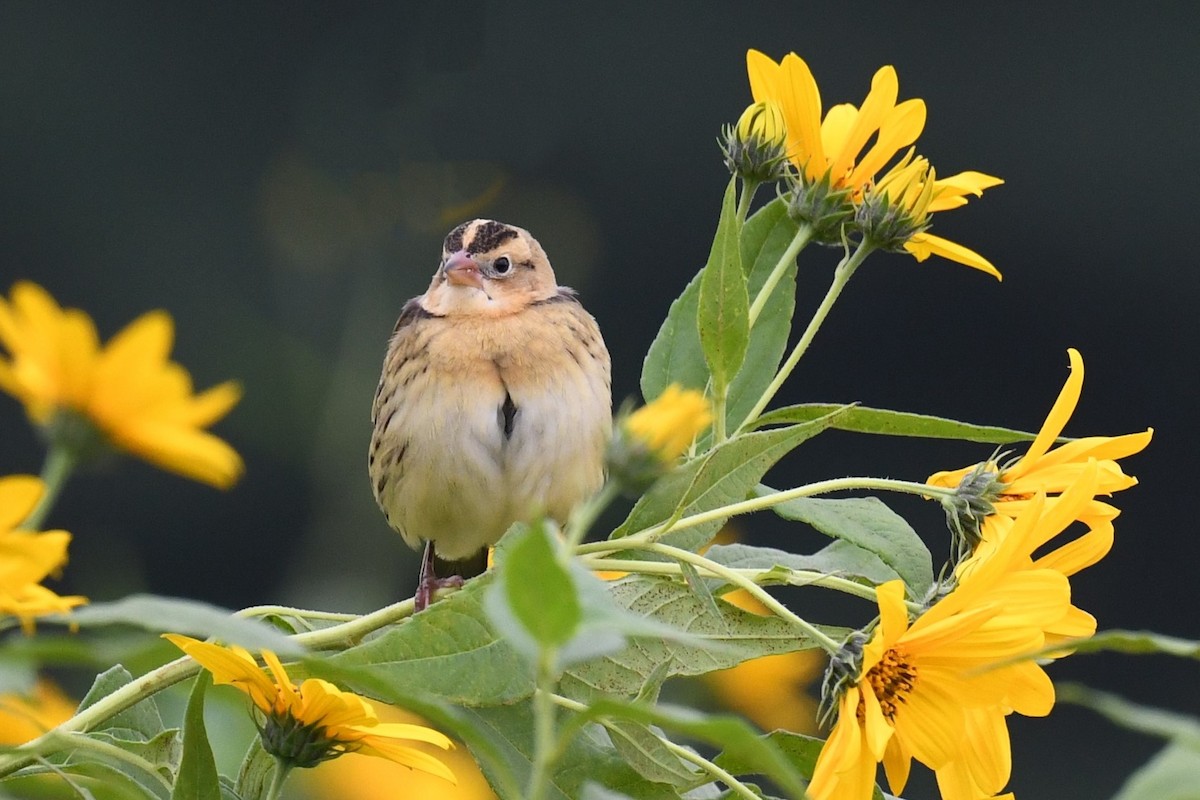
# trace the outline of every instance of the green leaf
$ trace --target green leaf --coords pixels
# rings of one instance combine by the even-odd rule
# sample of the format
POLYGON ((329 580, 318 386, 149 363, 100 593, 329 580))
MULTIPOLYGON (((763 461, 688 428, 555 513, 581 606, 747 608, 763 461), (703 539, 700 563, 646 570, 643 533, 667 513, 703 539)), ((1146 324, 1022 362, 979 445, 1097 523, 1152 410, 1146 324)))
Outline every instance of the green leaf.
MULTIPOLYGON (((149 697, 98 724, 91 732, 105 731, 116 738, 132 741, 147 742, 166 731, 155 697, 149 697)), ((89 691, 82 700, 78 710, 82 711, 132 681, 132 675, 123 666, 118 664, 98 675, 89 691)))
MULTIPOLYGON (((779 408, 765 414, 754 424, 758 428, 774 425, 798 423, 823 417, 836 409, 846 409, 830 427, 841 430, 882 435, 950 439, 996 444, 1007 444, 1034 440, 1037 434, 1007 428, 966 423, 935 416, 852 405, 809 403, 779 408)), ((1071 441, 1060 437, 1059 442, 1071 441)))
POLYGON ((1135 704, 1117 695, 1092 689, 1083 685, 1071 683, 1062 683, 1056 685, 1056 696, 1059 701, 1084 706, 1104 716, 1115 724, 1133 731, 1166 739, 1200 752, 1200 719, 1181 713, 1135 704))
POLYGON ((792 570, 812 571, 852 579, 861 579, 871 585, 877 585, 900 577, 895 570, 883 563, 878 555, 844 540, 838 540, 811 555, 800 555, 777 549, 740 544, 711 546, 706 553, 706 557, 720 564, 737 569, 770 569, 774 567, 782 567, 792 570))
MULTIPOLYGON (((106 763, 95 761, 81 761, 69 765, 61 766, 45 763, 23 769, 3 781, 4 790, 11 789, 16 792, 15 798, 29 798, 47 796, 44 775, 52 774, 68 784, 72 792, 71 797, 80 800, 164 800, 165 794, 160 795, 118 768, 106 763), (88 788, 100 791, 99 798, 88 788)), ((0 798, 13 797, 0 792, 0 798)), ((53 794, 48 796, 57 797, 62 795, 53 794)))
MULTIPOLYGON (((718 613, 686 586, 676 581, 642 576, 632 576, 610 584, 611 597, 617 605, 645 618, 684 632, 700 645, 657 637, 635 638, 631 645, 618 653, 578 664, 567 670, 559 687, 563 693, 580 700, 606 696, 628 697, 641 692, 646 685, 676 675, 695 675, 734 666, 751 658, 812 648, 816 645, 783 619, 750 613, 723 601, 715 604, 718 613)), ((819 626, 826 634, 839 641, 846 637, 849 630, 819 626)))
POLYGON ((344 667, 362 667, 382 680, 431 698, 469 706, 508 703, 530 696, 535 688, 532 675, 524 658, 498 634, 483 606, 483 598, 494 577, 489 574, 469 581, 462 590, 432 604, 429 608, 360 645, 330 657, 329 663, 344 667))
MULTIPOLYGON (((554 765, 548 789, 543 796, 545 800, 573 800, 581 796, 584 785, 590 781, 622 794, 642 800, 678 800, 679 794, 669 786, 647 780, 627 764, 613 745, 608 733, 599 725, 591 724, 586 726, 573 737, 554 765)), ((486 731, 501 753, 505 768, 515 776, 520 787, 527 784, 532 765, 534 725, 529 701, 525 701, 512 705, 466 710, 479 728, 486 731)), ((493 785, 492 764, 482 763, 483 771, 493 785)), ((522 800, 523 794, 500 794, 504 800, 522 800)))
POLYGON ((1112 800, 1200 800, 1200 750, 1179 745, 1170 745, 1159 752, 1152 759, 1131 775, 1112 800))
MULTIPOLYGON (((783 518, 807 523, 825 535, 843 540, 877 555, 881 561, 902 578, 914 598, 922 598, 933 583, 932 557, 926 545, 907 522, 876 497, 838 499, 814 498, 798 498, 773 505, 773 510, 783 518)), ((755 492, 761 497, 775 492, 768 487, 759 487, 755 492)))
MULTIPOLYGON (((642 369, 641 390, 645 399, 650 402, 672 383, 700 390, 705 388, 710 377, 699 335, 698 315, 702 272, 696 275, 670 307, 667 317, 648 352, 642 369)), ((770 296, 750 335, 746 359, 730 385, 728 396, 729 430, 735 430, 745 418, 775 374, 787 343, 795 304, 795 267, 794 263, 784 274, 770 296)), ((741 254, 743 267, 748 267, 748 296, 757 294, 796 233, 796 225, 787 217, 785 201, 776 198, 750 217, 743 228, 741 254)))
MULTIPOLYGON (((751 331, 746 358, 730 387, 728 395, 728 430, 737 430, 775 376, 788 342, 795 305, 797 263, 793 260, 774 287, 751 331)), ((743 266, 748 266, 749 297, 755 298, 796 235, 798 228, 788 215, 786 202, 780 197, 764 206, 746 222, 741 235, 743 266)))
POLYGON ((721 213, 708 260, 701 274, 697 319, 699 336, 716 394, 723 393, 745 359, 749 338, 749 301, 746 276, 741 265, 740 227, 736 211, 736 177, 729 181, 723 200, 721 213))
POLYGON ((610 717, 653 725, 714 745, 724 747, 729 756, 748 766, 745 772, 766 775, 795 797, 803 797, 805 784, 800 773, 768 738, 763 737, 741 718, 723 715, 707 715, 686 707, 666 705, 649 706, 602 698, 594 702, 585 714, 586 718, 597 719, 610 717))
POLYGON ((564 644, 575 634, 583 615, 574 583, 570 574, 558 558, 557 547, 544 524, 538 524, 516 534, 514 540, 505 550, 505 556, 497 566, 498 584, 493 596, 503 602, 526 632, 542 647, 558 647, 564 644))
POLYGON ((277 765, 276 759, 264 750, 259 736, 255 736, 242 761, 234 790, 240 797, 257 799, 265 797, 271 785, 277 765))
MULTIPOLYGON (((1089 653, 1109 651, 1138 655, 1143 654, 1163 654, 1192 659, 1200 659, 1200 641, 1188 640, 1145 631, 1110 630, 1101 632, 1087 639, 1069 641, 1066 645, 1075 653, 1089 653)), ((1059 642, 1051 650, 1061 650, 1064 645, 1059 642)))
POLYGON ((201 672, 190 694, 184 718, 182 757, 171 796, 171 800, 221 800, 221 793, 215 760, 209 742, 204 719, 204 697, 211 680, 209 672, 201 672))
POLYGON ((694 786, 702 774, 692 765, 669 750, 660 737, 649 725, 625 720, 617 720, 604 723, 615 749, 628 764, 647 780, 682 787, 694 786))
POLYGON ((158 633, 168 632, 185 634, 200 638, 212 637, 228 644, 236 644, 251 650, 271 649, 281 656, 298 656, 304 653, 303 648, 271 626, 255 620, 236 617, 232 611, 201 602, 168 597, 141 594, 130 596, 114 602, 92 604, 75 611, 69 616, 50 618, 69 622, 83 629, 116 625, 131 625, 158 633))
MULTIPOLYGON (((625 522, 614 531, 611 538, 620 538, 672 519, 704 512, 746 499, 768 469, 799 444, 829 427, 841 411, 835 411, 822 418, 786 428, 742 434, 721 444, 663 477, 637 502, 625 522)), ((661 540, 676 546, 694 550, 706 544, 727 519, 723 517, 666 536, 661 540)))

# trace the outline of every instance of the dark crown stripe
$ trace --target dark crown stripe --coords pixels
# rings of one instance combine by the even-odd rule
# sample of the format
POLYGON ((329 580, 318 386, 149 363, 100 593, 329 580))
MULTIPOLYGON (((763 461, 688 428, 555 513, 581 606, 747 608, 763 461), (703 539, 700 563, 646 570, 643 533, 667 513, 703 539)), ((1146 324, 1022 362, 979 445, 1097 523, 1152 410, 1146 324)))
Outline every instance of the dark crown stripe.
POLYGON ((518 232, 510 226, 495 221, 487 220, 480 223, 476 229, 471 241, 467 246, 467 251, 472 254, 481 254, 486 253, 498 247, 509 240, 518 237, 518 232))
POLYGON ((462 249, 464 236, 466 231, 471 222, 464 222, 453 229, 446 237, 444 243, 444 250, 450 254, 462 249))

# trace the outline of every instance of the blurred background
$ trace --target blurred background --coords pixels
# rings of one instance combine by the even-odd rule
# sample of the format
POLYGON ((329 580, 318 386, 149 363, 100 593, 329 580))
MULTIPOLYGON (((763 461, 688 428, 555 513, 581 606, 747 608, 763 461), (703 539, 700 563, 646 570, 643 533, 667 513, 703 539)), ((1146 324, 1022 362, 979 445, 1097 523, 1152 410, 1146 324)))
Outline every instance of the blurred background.
MULTIPOLYGON (((1130 627, 1200 638, 1193 571, 1200 549, 1193 522, 1180 516, 1195 496, 1190 460, 1199 350, 1193 180, 1200 174, 1197 15, 1192 4, 1006 4, 726 3, 334 3, 279 3, 0 3, 0 292, 25 277, 94 316, 104 338, 150 307, 170 310, 177 323, 176 355, 203 388, 233 376, 245 385, 244 401, 215 429, 247 459, 246 478, 225 494, 123 458, 74 479, 49 522, 76 533, 66 581, 57 588, 105 600, 141 590, 200 599, 230 607, 272 602, 364 612, 412 593, 417 561, 375 509, 366 476, 369 409, 387 337, 404 300, 425 290, 446 232, 461 220, 483 215, 529 227, 602 326, 613 358, 615 399, 636 396, 642 357, 673 299, 705 260, 726 176, 714 137, 750 103, 744 63, 746 48, 805 57, 827 103, 861 101, 878 66, 896 65, 903 97, 924 97, 930 116, 919 147, 944 174, 974 168, 1007 180, 964 209, 938 217, 934 232, 978 250, 1004 272, 1004 283, 950 262, 877 254, 854 280, 780 400, 850 401, 1036 430, 1067 375, 1067 346, 1082 350, 1088 379, 1068 436, 1157 430, 1150 449, 1127 463, 1142 485, 1122 495, 1113 555, 1074 581, 1077 602, 1111 628, 1130 627)), ((1047 720, 1014 720, 1014 790, 1024 797, 1106 798, 1160 743, 1115 729, 1083 709, 1062 706, 1047 720)), ((914 479, 986 458, 988 446, 826 435, 804 447, 769 476, 775 486, 850 473, 914 479)), ((1067 660, 1053 674, 1184 711, 1200 711, 1195 668, 1161 658, 1109 656, 1067 660)), ((15 400, 0 396, 0 473, 39 471, 40 449, 15 400)), ((813 248, 803 254, 799 314, 815 308, 839 253, 813 248)), ((893 503, 943 553, 945 533, 938 508, 902 498, 893 503)), ((741 522, 746 542, 795 545, 796 530, 764 515, 741 522)))

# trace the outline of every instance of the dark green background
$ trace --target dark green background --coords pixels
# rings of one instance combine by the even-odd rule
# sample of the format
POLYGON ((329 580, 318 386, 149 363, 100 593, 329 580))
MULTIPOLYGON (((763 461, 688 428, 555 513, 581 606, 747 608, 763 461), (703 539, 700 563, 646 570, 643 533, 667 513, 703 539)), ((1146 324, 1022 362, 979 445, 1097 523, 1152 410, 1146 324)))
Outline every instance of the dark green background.
MULTIPOLYGON (((782 399, 861 402, 1027 428, 1038 426, 1066 375, 1068 345, 1083 351, 1089 377, 1069 435, 1114 434, 1155 426, 1155 443, 1128 467, 1144 484, 1119 497, 1118 543, 1109 559, 1075 579, 1076 600, 1109 627, 1145 627, 1196 638, 1193 405, 1197 384, 1195 204, 1200 97, 1196 37, 1200 16, 1191 4, 697 3, 671 1, 648 4, 0 3, 0 289, 25 276, 94 316, 106 338, 146 308, 167 307, 178 321, 177 355, 203 387, 232 376, 245 382, 246 399, 218 429, 248 460, 246 479, 225 495, 124 459, 76 480, 50 521, 77 534, 65 586, 103 600, 141 589, 239 606, 270 601, 361 611, 411 593, 415 559, 375 511, 365 474, 369 406, 386 337, 404 299, 422 291, 437 262, 440 239, 473 197, 499 192, 477 212, 531 228, 599 321, 613 355, 616 398, 635 395, 641 359, 672 299, 704 260, 726 178, 713 139, 750 102, 743 61, 747 47, 805 56, 828 103, 861 100, 877 66, 895 64, 903 97, 924 97, 930 117, 920 148, 945 173, 978 168, 1008 181, 968 207, 939 217, 934 231, 982 252, 1006 275, 1003 283, 949 262, 879 254, 854 280, 782 399)), ((1014 789, 1024 797, 1105 798, 1158 744, 1114 729, 1085 711, 1062 706, 1049 720, 1014 721, 1014 789)), ((834 434, 805 447, 770 477, 775 484, 864 472, 913 479, 986 457, 986 446, 874 441, 834 434)), ((1163 659, 1110 657, 1071 660, 1054 670, 1140 700, 1198 711, 1195 668, 1163 659)), ((0 472, 37 471, 40 458, 15 402, 0 398, 0 472)), ((813 308, 838 253, 803 253, 800 306, 813 308)), ((897 502, 940 552, 944 541, 936 508, 897 502)), ((743 526, 750 541, 786 543, 796 532, 765 516, 743 526)))

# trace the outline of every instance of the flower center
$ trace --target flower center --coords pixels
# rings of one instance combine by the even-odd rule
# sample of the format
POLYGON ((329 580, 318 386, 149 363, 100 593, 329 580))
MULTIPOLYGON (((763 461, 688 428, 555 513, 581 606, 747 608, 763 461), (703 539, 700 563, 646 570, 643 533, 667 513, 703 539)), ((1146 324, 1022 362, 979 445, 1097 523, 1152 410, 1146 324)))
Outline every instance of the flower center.
POLYGON ((883 713, 889 722, 893 721, 900 704, 905 702, 908 694, 915 688, 918 678, 917 668, 902 649, 893 648, 886 651, 881 661, 868 672, 866 677, 879 701, 883 713))

